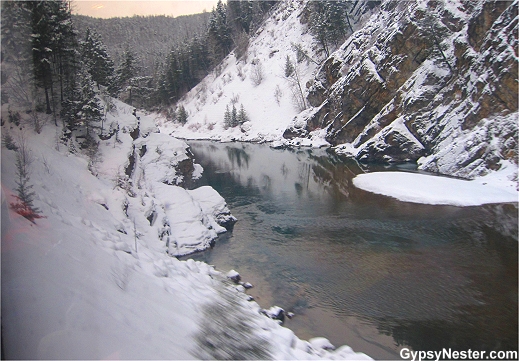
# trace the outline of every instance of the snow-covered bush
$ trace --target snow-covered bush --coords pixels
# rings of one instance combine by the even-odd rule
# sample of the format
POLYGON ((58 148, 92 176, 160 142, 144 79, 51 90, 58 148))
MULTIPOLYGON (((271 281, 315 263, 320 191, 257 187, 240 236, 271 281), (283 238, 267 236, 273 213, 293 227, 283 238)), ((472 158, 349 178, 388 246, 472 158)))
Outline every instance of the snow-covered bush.
POLYGON ((9 150, 15 150, 15 152, 18 148, 12 136, 8 130, 7 130, 3 133, 2 138, 2 142, 5 147, 9 150))
POLYGON ((264 71, 261 61, 260 63, 259 61, 254 64, 253 65, 250 72, 250 77, 253 84, 253 85, 258 86, 263 82, 265 75, 264 76, 264 71))
POLYGON ((271 359, 270 348, 270 343, 255 332, 255 327, 252 321, 248 320, 245 315, 249 313, 244 310, 244 306, 240 302, 240 298, 236 297, 230 292, 226 292, 219 290, 219 302, 208 303, 203 307, 199 333, 195 335, 196 344, 200 347, 193 351, 195 357, 202 359, 224 359, 243 360, 254 359, 258 360, 271 359))

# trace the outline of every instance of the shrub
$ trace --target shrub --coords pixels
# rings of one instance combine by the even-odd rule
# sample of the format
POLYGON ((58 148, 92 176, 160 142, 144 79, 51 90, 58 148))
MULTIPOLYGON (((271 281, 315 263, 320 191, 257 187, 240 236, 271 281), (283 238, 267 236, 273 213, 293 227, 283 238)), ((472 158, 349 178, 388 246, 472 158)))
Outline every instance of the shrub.
POLYGON ((263 82, 264 78, 264 70, 262 64, 258 62, 252 66, 250 77, 253 84, 253 85, 258 86, 263 82))
POLYGON ((219 291, 220 298, 203 306, 202 313, 202 318, 200 326, 200 331, 194 336, 198 347, 194 351, 194 356, 200 359, 210 359, 247 360, 251 359, 260 360, 270 359, 272 356, 270 352, 271 344, 260 335, 256 333, 253 323, 245 317, 245 313, 244 306, 240 303, 240 299, 229 292, 219 291))
POLYGON ((16 151, 18 148, 13 138, 9 132, 9 131, 6 130, 2 137, 2 141, 4 145, 8 150, 12 150, 16 151))

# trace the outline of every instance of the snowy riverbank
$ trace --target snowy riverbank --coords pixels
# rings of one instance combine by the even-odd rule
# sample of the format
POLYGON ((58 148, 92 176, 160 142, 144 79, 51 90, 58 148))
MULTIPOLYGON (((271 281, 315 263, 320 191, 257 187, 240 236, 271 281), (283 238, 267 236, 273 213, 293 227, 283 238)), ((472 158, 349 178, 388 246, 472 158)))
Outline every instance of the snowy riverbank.
MULTIPOLYGON (((188 158, 185 143, 155 132, 154 118, 138 113, 139 121, 132 113, 132 108, 117 101, 117 110, 108 116, 107 124, 118 123, 119 134, 101 142, 99 156, 93 164, 84 155, 70 153, 70 149, 56 141, 58 130, 49 122, 38 135, 29 129, 25 130, 25 137, 33 158, 30 180, 36 194, 35 205, 44 217, 32 223, 8 208, 14 200, 16 185, 15 151, 2 148, 2 325, 3 350, 5 358, 36 359, 93 359, 110 358, 131 359, 256 358, 297 359, 333 358, 342 359, 368 359, 367 355, 356 353, 346 345, 332 352, 322 338, 303 342, 292 332, 260 313, 260 307, 228 281, 225 275, 203 262, 181 261, 171 256, 208 247, 231 215, 222 198, 210 186, 188 192, 177 185, 183 176, 175 172, 175 166, 188 158), (137 126, 141 138, 131 139, 137 126)), ((8 129, 17 141, 18 129, 7 123, 2 130, 8 129)), ((198 176, 202 169, 195 165, 191 176, 198 176)))
POLYGON ((438 176, 414 173, 398 172, 378 172, 362 174, 353 179, 353 183, 356 187, 370 192, 388 196, 407 202, 440 205, 467 206, 475 206, 494 203, 516 203, 519 199, 519 194, 517 190, 517 180, 514 180, 514 165, 511 164, 499 171, 470 181, 438 176))

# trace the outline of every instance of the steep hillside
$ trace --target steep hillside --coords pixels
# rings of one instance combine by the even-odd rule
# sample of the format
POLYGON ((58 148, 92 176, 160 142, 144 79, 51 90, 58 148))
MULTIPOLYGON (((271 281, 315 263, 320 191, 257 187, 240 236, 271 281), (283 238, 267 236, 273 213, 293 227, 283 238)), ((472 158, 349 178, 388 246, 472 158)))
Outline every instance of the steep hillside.
POLYGON ((444 0, 437 2, 366 1, 353 25, 353 32, 340 47, 327 58, 310 32, 308 23, 309 1, 284 1, 251 39, 246 56, 238 59, 232 54, 226 58, 220 67, 178 103, 187 109, 188 117, 186 125, 163 122, 169 131, 178 137, 254 141, 277 141, 276 145, 294 146, 305 145, 319 146, 332 145, 337 153, 365 162, 418 162, 420 169, 471 179, 506 167, 517 168, 517 7, 517 2, 444 0), (227 107, 232 110, 233 103, 238 110, 243 105, 249 120, 235 127, 225 126, 224 117, 227 107), (283 75, 287 55, 297 67, 300 82, 295 82, 283 75), (259 67, 262 75, 261 82, 256 81, 259 67), (304 49, 306 57, 297 49, 304 49))
MULTIPOLYGON (((176 136, 184 138, 253 141, 269 141, 280 140, 284 130, 292 118, 302 110, 308 107, 307 94, 307 82, 312 79, 316 70, 325 57, 320 47, 308 30, 308 11, 305 6, 306 1, 289 0, 279 3, 272 11, 271 15, 250 39, 247 50, 241 54, 233 52, 208 76, 176 104, 185 108, 188 114, 187 124, 176 124, 166 121, 163 125, 176 136), (227 107, 232 113, 233 104, 237 112, 243 107, 249 119, 238 126, 226 126, 224 119, 227 107), (293 76, 286 77, 285 72, 287 57, 294 68, 293 76)), ((352 18, 353 26, 357 26, 367 8, 359 4, 360 12, 352 18)))
POLYGON ((497 170, 510 163, 517 166, 517 29, 517 2, 489 1, 394 2, 386 0, 363 27, 353 34, 320 68, 310 88, 308 99, 313 108, 300 116, 285 133, 285 137, 304 136, 316 129, 326 129, 326 141, 334 145, 337 153, 346 154, 366 162, 389 162, 418 161, 421 169, 469 178, 485 174, 490 170, 497 170))
MULTIPOLYGON (((288 82, 284 77, 283 65, 288 55, 294 62, 297 56, 291 44, 300 44, 314 57, 313 40, 310 34, 306 34, 303 26, 299 20, 301 9, 295 0, 282 4, 257 32, 250 41, 247 52, 239 59, 234 51, 208 76, 185 96, 177 105, 183 105, 188 113, 188 122, 184 125, 165 123, 175 136, 190 138, 233 139, 249 141, 272 140, 279 138, 289 121, 298 111, 298 105, 294 103, 288 82), (239 110, 242 104, 250 120, 238 127, 225 129, 224 116, 227 106, 231 109, 233 105, 239 110)), ((302 84, 311 78, 317 66, 313 63, 304 61, 298 65, 302 84)))

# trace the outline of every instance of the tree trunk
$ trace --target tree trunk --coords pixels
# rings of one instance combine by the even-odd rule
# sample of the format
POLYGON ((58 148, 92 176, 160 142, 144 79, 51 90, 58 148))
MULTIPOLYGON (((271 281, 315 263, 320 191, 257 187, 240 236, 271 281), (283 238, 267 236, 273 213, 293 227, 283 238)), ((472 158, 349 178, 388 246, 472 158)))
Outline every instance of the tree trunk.
POLYGON ((46 104, 46 113, 48 114, 52 114, 52 112, 50 102, 48 91, 48 87, 46 85, 44 88, 45 92, 46 104))
POLYGON ((53 119, 56 127, 58 125, 57 123, 56 110, 55 99, 53 86, 51 81, 51 93, 52 105, 52 109, 53 119))

